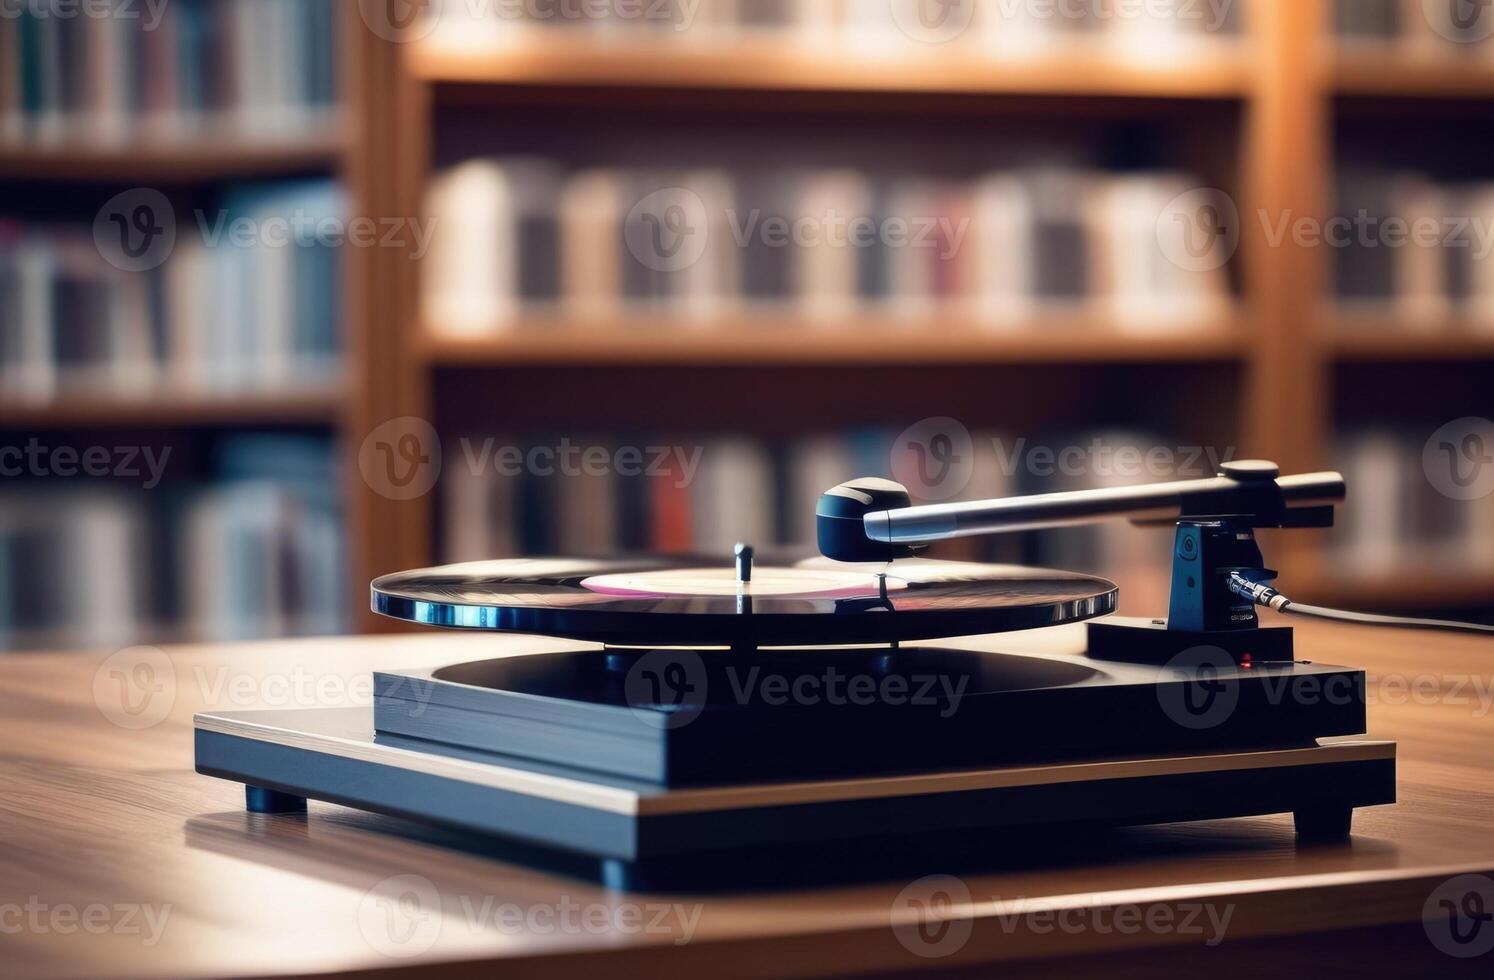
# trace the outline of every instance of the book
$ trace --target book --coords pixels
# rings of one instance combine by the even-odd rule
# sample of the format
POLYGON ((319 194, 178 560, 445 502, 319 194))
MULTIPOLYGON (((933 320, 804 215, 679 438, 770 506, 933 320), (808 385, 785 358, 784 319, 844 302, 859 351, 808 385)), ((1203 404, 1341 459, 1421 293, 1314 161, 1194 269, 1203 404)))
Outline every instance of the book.
POLYGON ((1445 245, 1450 231, 1451 201, 1442 188, 1419 176, 1404 176, 1395 180, 1390 186, 1390 206, 1392 213, 1403 221, 1407 230, 1405 241, 1395 252, 1395 305, 1399 320, 1409 329, 1423 329, 1443 324, 1452 312, 1451 286, 1448 280, 1448 270, 1452 257, 1445 245))
POLYGON ((454 335, 468 335, 488 332, 510 321, 517 313, 514 253, 517 245, 510 184, 497 161, 470 161, 436 178, 429 191, 426 213, 439 229, 422 269, 426 279, 424 317, 433 330, 454 335))
POLYGON ((623 180, 615 170, 596 168, 578 172, 564 186, 560 199, 562 250, 560 275, 562 295, 568 315, 580 320, 602 320, 621 312, 623 251, 622 220, 623 180))
POLYGON ((12 143, 127 145, 161 139, 238 137, 298 139, 313 136, 336 117, 338 59, 335 0, 178 0, 167 5, 104 0, 72 14, 35 5, 0 18, 0 141, 12 143))

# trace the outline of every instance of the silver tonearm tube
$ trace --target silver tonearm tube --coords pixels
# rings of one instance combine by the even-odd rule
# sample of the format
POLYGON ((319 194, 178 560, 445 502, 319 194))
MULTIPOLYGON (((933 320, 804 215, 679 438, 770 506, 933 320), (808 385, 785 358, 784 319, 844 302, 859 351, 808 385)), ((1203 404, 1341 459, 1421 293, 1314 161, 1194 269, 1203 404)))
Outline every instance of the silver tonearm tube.
MULTIPOLYGON (((1196 505, 1212 496, 1222 497, 1239 488, 1242 479, 1271 478, 1246 469, 1247 464, 1234 469, 1227 463, 1223 475, 1215 478, 1126 487, 1106 488, 979 501, 919 506, 870 512, 863 519, 866 536, 873 541, 895 544, 918 544, 990 534, 1054 528, 1090 523, 1103 519, 1164 520, 1199 512, 1196 505)), ((1296 507, 1335 503, 1345 498, 1345 479, 1338 473, 1324 472, 1276 478, 1286 506, 1296 507)))

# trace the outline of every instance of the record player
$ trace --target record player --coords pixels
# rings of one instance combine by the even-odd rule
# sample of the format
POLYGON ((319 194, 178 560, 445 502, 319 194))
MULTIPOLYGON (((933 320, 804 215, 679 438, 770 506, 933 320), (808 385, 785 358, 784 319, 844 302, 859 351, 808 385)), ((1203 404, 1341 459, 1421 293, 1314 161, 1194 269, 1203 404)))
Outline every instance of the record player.
POLYGON ((817 505, 820 557, 788 559, 743 546, 723 558, 498 560, 387 575, 372 583, 372 609, 392 618, 438 627, 569 638, 577 649, 558 653, 510 649, 490 660, 376 674, 372 708, 201 713, 195 721, 197 771, 244 783, 250 811, 301 811, 309 798, 405 817, 524 845, 528 854, 582 856, 618 886, 640 887, 655 869, 707 873, 728 863, 847 845, 913 847, 1092 828, 1292 812, 1301 840, 1346 839, 1355 808, 1395 802, 1395 745, 1342 739, 1366 732, 1365 674, 1299 658, 1289 627, 1261 628, 1254 608, 1277 598, 1254 535, 1258 527, 1326 527, 1345 488, 1337 473, 1282 478, 1272 463, 1229 463, 1216 479, 916 508, 898 484, 864 479, 829 490, 817 505), (1121 517, 1176 526, 1171 605, 1166 620, 1117 620, 1115 585, 1087 574, 920 559, 917 553, 931 541, 1121 517), (953 638, 992 637, 1086 621, 1088 651, 1074 654, 994 653, 953 638))

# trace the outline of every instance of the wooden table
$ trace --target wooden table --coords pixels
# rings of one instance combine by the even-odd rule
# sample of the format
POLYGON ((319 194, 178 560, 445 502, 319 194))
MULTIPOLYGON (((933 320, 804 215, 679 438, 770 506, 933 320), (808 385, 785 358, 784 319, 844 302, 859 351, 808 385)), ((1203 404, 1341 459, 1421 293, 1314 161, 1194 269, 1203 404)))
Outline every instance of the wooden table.
MULTIPOLYGON (((407 822, 315 803, 307 817, 248 815, 240 786, 194 773, 190 717, 201 709, 367 704, 369 670, 481 658, 510 641, 477 636, 436 635, 169 649, 163 655, 43 654, 0 657, 0 975, 17 977, 368 974, 412 970, 423 976, 853 975, 886 972, 1027 976, 1099 966, 1109 975, 1258 975, 1262 970, 1375 975, 1490 975, 1494 953, 1464 960, 1445 954, 1451 920, 1422 925, 1423 906, 1453 876, 1494 870, 1494 645, 1480 638, 1300 623, 1299 650, 1306 659, 1363 666, 1370 672, 1371 736, 1400 741, 1400 804, 1359 812, 1353 844, 1298 850, 1288 816, 1133 829, 1031 849, 1016 841, 1006 869, 953 882, 799 885, 735 894, 633 895, 484 856, 407 822), (951 921, 920 932, 909 904, 941 889, 956 899, 951 921)), ((1073 631, 1007 637, 1006 649, 1072 644, 1073 631)), ((1489 924, 1461 952, 1494 943, 1489 924)))

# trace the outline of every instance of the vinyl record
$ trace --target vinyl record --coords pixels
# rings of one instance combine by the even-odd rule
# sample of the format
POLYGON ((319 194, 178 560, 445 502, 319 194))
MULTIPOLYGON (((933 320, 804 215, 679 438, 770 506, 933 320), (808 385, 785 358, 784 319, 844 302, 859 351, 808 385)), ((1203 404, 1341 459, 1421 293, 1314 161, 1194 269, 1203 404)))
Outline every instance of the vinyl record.
POLYGON ((750 583, 738 584, 731 559, 669 557, 657 559, 521 559, 467 563, 386 575, 373 583, 372 609, 391 618, 437 626, 555 636, 625 646, 786 646, 879 643, 993 633, 1056 625, 1114 612, 1117 588, 1105 579, 1065 572, 1008 566, 913 560, 886 565, 844 565, 824 559, 757 564, 750 583))

